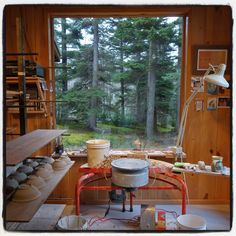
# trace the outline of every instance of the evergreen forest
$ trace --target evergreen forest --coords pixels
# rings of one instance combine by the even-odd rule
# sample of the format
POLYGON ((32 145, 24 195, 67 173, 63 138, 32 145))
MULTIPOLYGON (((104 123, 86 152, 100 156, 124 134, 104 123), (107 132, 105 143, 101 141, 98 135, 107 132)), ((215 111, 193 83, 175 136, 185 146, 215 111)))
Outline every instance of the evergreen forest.
POLYGON ((67 128, 72 135, 63 139, 66 148, 72 148, 84 146, 86 140, 96 138, 105 138, 110 140, 113 147, 133 147, 134 140, 140 139, 144 147, 163 147, 174 144, 178 130, 182 45, 182 33, 183 17, 137 17, 133 18, 54 18, 54 39, 60 53, 60 61, 55 62, 56 92, 56 119, 58 128, 67 128))

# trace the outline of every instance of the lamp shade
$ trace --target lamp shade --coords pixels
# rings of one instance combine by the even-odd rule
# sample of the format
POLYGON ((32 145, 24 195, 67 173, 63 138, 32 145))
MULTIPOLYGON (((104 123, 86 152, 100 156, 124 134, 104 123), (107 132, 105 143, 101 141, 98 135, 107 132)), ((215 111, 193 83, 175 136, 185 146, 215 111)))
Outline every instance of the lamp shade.
POLYGON ((210 83, 220 86, 227 88, 229 87, 229 84, 224 77, 224 73, 226 68, 226 65, 224 64, 220 64, 217 69, 215 73, 213 74, 212 74, 205 76, 204 80, 208 82, 209 83, 210 83))

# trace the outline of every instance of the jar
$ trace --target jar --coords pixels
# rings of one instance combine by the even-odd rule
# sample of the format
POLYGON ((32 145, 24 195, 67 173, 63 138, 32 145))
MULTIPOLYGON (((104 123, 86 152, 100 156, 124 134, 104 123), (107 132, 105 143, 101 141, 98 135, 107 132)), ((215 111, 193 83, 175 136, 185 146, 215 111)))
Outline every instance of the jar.
POLYGON ((223 171, 223 165, 222 160, 223 162, 223 157, 221 156, 212 156, 212 161, 211 168, 212 172, 219 172, 223 171))

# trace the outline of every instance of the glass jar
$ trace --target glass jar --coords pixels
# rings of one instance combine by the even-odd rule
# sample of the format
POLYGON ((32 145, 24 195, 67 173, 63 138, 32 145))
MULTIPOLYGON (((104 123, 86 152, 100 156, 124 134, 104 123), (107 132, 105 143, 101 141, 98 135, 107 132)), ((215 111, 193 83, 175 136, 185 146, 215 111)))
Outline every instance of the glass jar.
POLYGON ((223 164, 222 160, 223 162, 223 157, 221 156, 212 156, 212 161, 211 168, 212 172, 219 172, 223 171, 223 164))

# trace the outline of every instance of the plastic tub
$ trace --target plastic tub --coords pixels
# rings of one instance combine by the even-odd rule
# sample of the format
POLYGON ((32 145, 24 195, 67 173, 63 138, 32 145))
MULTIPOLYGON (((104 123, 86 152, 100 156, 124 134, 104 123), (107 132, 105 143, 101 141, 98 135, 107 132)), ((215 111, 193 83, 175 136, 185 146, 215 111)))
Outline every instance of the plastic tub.
POLYGON ((109 140, 99 139, 95 139, 93 140, 89 140, 86 142, 87 148, 88 162, 88 166, 91 167, 95 167, 105 159, 105 156, 108 156, 110 148, 110 142, 109 140))
POLYGON ((206 230, 206 223, 205 219, 197 215, 187 214, 183 215, 180 215, 177 219, 177 226, 179 230, 206 230))
POLYGON ((86 219, 82 216, 73 215, 69 215, 62 218, 58 221, 57 226, 58 229, 63 231, 66 230, 86 230, 87 228, 87 223, 86 219))

